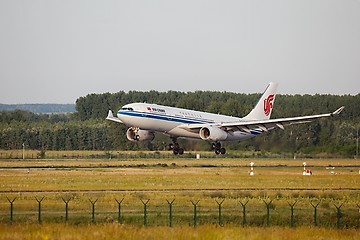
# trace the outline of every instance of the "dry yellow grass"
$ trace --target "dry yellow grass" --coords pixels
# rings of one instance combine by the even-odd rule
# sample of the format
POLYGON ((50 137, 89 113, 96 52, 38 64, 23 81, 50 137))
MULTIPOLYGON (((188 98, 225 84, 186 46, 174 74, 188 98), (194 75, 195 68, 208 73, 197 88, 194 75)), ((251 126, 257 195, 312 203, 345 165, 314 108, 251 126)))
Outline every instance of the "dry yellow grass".
POLYGON ((89 239, 182 239, 244 239, 248 240, 255 239, 284 239, 288 240, 295 239, 360 239, 360 231, 353 229, 339 230, 320 228, 315 228, 303 227, 294 229, 277 227, 265 228, 260 228, 224 227, 220 227, 212 225, 203 225, 196 228, 186 226, 170 228, 168 227, 136 227, 123 225, 113 224, 81 225, 48 224, 40 225, 36 224, 6 225, 2 224, 0 227, 0 239, 80 239, 84 240, 89 239))
POLYGON ((336 226, 336 214, 333 203, 344 203, 342 226, 358 227, 356 204, 360 202, 359 184, 360 178, 357 167, 350 167, 358 164, 358 160, 348 159, 316 159, 306 160, 313 172, 313 176, 302 176, 302 159, 225 159, 221 158, 207 159, 132 159, 79 159, 17 160, 4 159, 0 161, 0 239, 109 239, 113 238, 130 239, 159 239, 291 239, 359 239, 359 232, 353 229, 343 230, 333 230, 336 226), (277 208, 271 210, 273 225, 289 226, 289 209, 288 202, 300 196, 305 198, 296 204, 296 229, 276 227, 266 228, 241 228, 241 207, 238 201, 248 196, 252 197, 248 206, 248 222, 254 226, 264 225, 265 204, 258 198, 269 196, 274 199, 281 196, 273 202, 277 208), (330 228, 301 227, 312 225, 312 208, 306 196, 325 197, 319 208, 320 226, 326 226, 330 228), (190 200, 200 200, 200 224, 196 229, 187 226, 192 225, 192 207, 190 200), (217 207, 215 199, 223 197, 226 199, 223 205, 225 228, 217 227, 217 207), (140 199, 151 199, 149 206, 149 227, 145 228, 141 227, 143 206, 140 199), (174 203, 175 228, 159 227, 168 225, 168 206, 166 199, 177 199, 174 203), (125 225, 114 224, 117 220, 117 207, 115 199, 125 197, 123 208, 125 225), (64 204, 61 197, 73 197, 70 203, 70 220, 68 225, 56 224, 56 222, 64 222, 64 204), (37 225, 37 204, 34 198, 36 195, 45 197, 42 208, 44 221, 42 225, 37 225), (96 205, 96 222, 108 224, 87 225, 90 221, 90 206, 89 199, 100 199, 96 205), (14 225, 9 225, 9 204, 5 197, 16 197, 15 205, 14 225), (255 176, 249 177, 249 161, 255 161, 255 176), (336 166, 334 170, 325 169, 328 165, 336 166), (329 174, 332 170, 337 174, 329 174))
POLYGON ((5 192, 11 189, 15 191, 43 191, 56 190, 60 191, 77 190, 141 190, 152 189, 156 190, 191 189, 246 189, 250 188, 261 189, 287 188, 296 189, 313 189, 317 190, 328 189, 338 190, 343 189, 359 188, 360 176, 356 167, 348 167, 356 165, 356 160, 343 159, 329 160, 311 160, 313 176, 302 176, 302 160, 276 159, 255 159, 255 176, 249 177, 249 159, 204 159, 200 160, 192 159, 128 159, 122 160, 88 159, 74 160, 69 160, 0 160, 1 192, 5 192), (334 170, 326 169, 327 165, 337 166, 334 170), (332 170, 336 174, 329 174, 332 170))

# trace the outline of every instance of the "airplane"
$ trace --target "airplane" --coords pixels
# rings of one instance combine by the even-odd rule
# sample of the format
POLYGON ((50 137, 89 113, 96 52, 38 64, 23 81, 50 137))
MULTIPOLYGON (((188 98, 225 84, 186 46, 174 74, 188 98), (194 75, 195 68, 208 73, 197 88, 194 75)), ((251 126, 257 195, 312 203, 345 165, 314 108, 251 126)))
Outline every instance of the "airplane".
POLYGON ((220 145, 222 141, 240 141, 248 139, 277 128, 284 129, 285 126, 303 123, 308 123, 319 118, 329 117, 340 114, 344 108, 344 105, 331 113, 306 116, 270 119, 276 94, 278 84, 271 82, 267 87, 257 103, 247 116, 242 118, 193 110, 179 108, 147 103, 132 103, 124 105, 117 113, 116 118, 110 109, 106 119, 115 122, 124 124, 129 127, 126 132, 127 139, 131 141, 152 141, 155 137, 154 133, 159 132, 169 136, 173 142, 169 144, 169 150, 172 150, 175 155, 184 153, 184 149, 180 147, 177 141, 178 138, 197 139, 208 141, 212 141, 212 147, 217 155, 226 153, 226 149, 220 145))

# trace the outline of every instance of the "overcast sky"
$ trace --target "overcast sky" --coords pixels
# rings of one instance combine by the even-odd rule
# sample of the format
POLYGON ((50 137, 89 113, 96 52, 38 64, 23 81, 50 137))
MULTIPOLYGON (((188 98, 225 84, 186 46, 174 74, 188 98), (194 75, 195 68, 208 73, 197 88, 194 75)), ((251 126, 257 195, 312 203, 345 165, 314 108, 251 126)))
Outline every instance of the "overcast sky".
POLYGON ((91 1, 87 0, 0 0, 0 103, 74 103, 77 98, 92 93, 127 91, 131 90, 186 91, 207 90, 246 93, 262 92, 269 81, 280 82, 279 92, 283 94, 358 94, 360 90, 360 0, 268 0, 264 1, 226 0, 181 0, 177 1, 137 0, 122 1, 116 0, 91 1))

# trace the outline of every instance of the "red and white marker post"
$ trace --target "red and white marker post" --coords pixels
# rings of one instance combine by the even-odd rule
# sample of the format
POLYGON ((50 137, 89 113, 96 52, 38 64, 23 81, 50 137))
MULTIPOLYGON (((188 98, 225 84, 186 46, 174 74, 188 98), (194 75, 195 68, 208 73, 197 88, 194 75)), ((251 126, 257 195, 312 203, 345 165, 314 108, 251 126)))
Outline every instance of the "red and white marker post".
POLYGON ((251 162, 250 165, 251 166, 249 175, 252 176, 254 175, 254 162, 251 162))

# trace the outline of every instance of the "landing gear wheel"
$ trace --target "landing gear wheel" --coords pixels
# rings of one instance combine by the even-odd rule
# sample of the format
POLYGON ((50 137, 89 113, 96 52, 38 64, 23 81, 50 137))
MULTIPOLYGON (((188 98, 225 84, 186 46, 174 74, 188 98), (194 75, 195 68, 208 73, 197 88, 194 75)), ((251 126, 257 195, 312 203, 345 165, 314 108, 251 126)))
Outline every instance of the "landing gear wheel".
POLYGON ((182 155, 184 153, 184 149, 182 147, 181 149, 178 143, 177 144, 176 138, 172 138, 173 143, 170 143, 168 147, 170 151, 171 150, 173 151, 174 155, 179 155, 177 154, 182 155))
POLYGON ((219 142, 214 142, 216 143, 212 143, 212 147, 215 151, 216 156, 217 155, 221 154, 225 154, 226 153, 226 149, 222 147, 221 148, 221 143, 219 142))
POLYGON ((221 154, 225 154, 226 153, 226 149, 224 148, 220 148, 220 152, 221 154))

